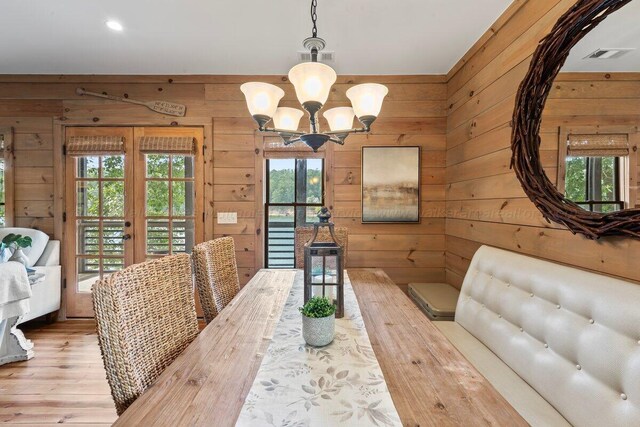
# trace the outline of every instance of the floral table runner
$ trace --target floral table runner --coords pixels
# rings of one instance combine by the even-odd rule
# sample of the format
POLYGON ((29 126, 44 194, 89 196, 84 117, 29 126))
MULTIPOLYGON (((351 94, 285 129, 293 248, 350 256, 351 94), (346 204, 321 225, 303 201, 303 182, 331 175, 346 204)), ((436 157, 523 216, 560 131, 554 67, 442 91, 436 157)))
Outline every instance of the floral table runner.
POLYGON ((236 426, 285 426, 289 427, 342 425, 347 426, 398 426, 402 425, 390 395, 380 367, 371 346, 356 298, 346 273, 344 290, 345 312, 344 318, 336 320, 336 335, 334 341, 326 347, 317 348, 306 345, 301 332, 301 315, 297 309, 303 304, 303 273, 298 272, 271 342, 237 421, 236 426))

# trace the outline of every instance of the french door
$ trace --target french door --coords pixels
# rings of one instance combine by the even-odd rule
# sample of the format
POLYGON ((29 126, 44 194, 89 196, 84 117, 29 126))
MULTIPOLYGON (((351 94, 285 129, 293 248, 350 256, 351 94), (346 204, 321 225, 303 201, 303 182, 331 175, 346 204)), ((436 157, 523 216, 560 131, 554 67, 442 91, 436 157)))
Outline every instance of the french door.
POLYGON ((68 127, 66 131, 66 143, 65 277, 68 317, 92 317, 91 287, 97 281, 129 265, 172 254, 191 251, 193 245, 203 240, 204 189, 202 148, 203 132, 202 128, 154 127, 68 127))

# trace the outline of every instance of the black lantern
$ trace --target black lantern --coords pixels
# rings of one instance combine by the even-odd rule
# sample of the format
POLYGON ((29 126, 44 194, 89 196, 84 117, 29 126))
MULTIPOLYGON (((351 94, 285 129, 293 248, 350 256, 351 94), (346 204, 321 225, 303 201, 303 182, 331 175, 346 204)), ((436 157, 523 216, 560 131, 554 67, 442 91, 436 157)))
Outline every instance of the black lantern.
POLYGON ((306 303, 311 297, 318 296, 326 297, 336 305, 336 318, 344 317, 344 296, 343 249, 337 242, 334 232, 334 224, 329 221, 331 214, 327 208, 323 207, 318 214, 319 222, 314 224, 314 233, 311 239, 304 247, 304 302, 306 303), (328 228, 331 241, 317 241, 319 230, 328 228))

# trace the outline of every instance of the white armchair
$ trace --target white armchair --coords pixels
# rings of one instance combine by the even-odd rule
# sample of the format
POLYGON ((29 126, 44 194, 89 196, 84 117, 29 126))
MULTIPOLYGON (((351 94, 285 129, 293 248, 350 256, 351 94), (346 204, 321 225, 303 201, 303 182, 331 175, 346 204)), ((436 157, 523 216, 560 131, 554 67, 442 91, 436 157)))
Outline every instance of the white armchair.
POLYGON ((23 316, 19 323, 23 323, 34 318, 53 313, 60 309, 61 299, 61 276, 60 253, 60 241, 54 240, 50 240, 47 244, 43 253, 36 263, 33 267, 37 273, 41 273, 45 276, 43 281, 32 285, 32 296, 30 300, 30 312, 23 316))
POLYGON ((44 280, 31 286, 32 294, 30 301, 30 311, 20 319, 20 323, 22 323, 35 318, 53 313, 60 309, 61 299, 61 274, 60 251, 60 242, 56 240, 49 240, 48 236, 40 231, 27 228, 0 228, 0 240, 6 235, 10 233, 26 235, 32 237, 33 241, 32 247, 23 250, 30 262, 29 267, 35 269, 37 273, 44 274, 44 280))

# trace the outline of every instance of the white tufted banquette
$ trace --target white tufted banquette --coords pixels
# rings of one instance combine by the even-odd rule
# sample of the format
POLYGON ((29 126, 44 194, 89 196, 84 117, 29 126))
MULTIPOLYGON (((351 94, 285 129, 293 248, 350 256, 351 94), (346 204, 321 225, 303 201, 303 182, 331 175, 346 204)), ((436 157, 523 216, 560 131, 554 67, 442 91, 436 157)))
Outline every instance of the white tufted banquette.
POLYGON ((483 368, 478 368, 532 425, 556 425, 567 424, 559 415, 575 426, 640 426, 640 285, 556 264, 483 245, 475 254, 463 283, 454 322, 435 322, 457 347, 475 364, 474 358, 483 368), (558 412, 545 408, 546 401, 558 412))

